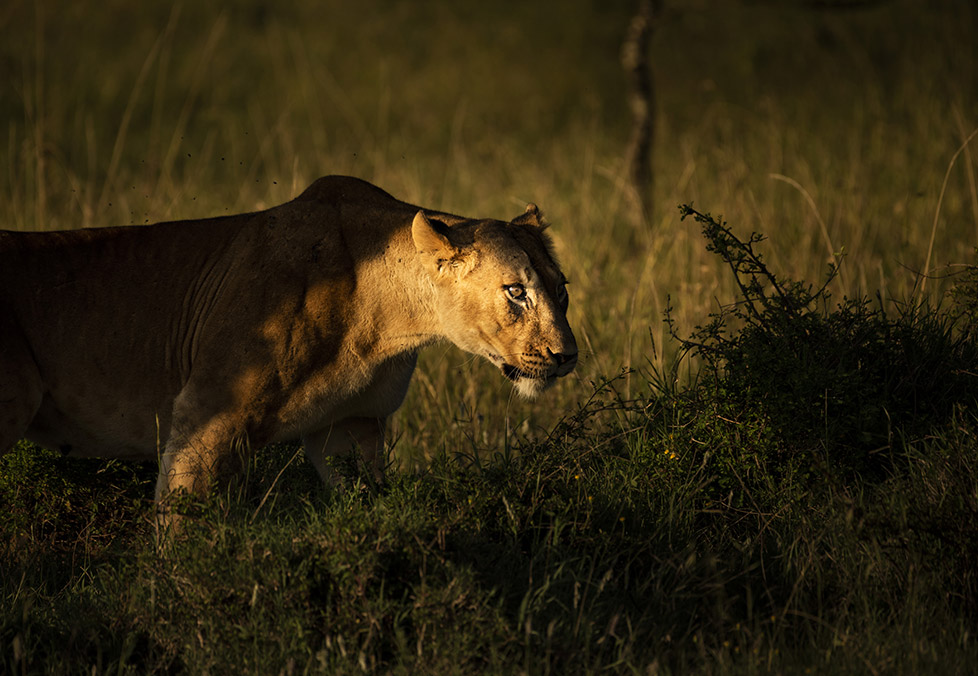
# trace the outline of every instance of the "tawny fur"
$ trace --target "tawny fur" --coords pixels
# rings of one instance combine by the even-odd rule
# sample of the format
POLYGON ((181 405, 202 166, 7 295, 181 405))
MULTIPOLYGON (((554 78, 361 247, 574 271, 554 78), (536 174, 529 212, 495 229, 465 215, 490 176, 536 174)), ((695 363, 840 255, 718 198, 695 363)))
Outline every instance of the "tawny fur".
POLYGON ((402 403, 420 348, 442 338, 491 360, 530 397, 575 367, 577 348, 566 318, 565 284, 535 205, 511 222, 468 219, 406 205, 369 183, 346 177, 325 177, 286 204, 257 213, 150 225, 44 233, 0 232, 0 454, 22 437, 73 455, 159 459, 158 501, 180 489, 199 494, 235 460, 239 449, 302 438, 308 456, 326 481, 334 478, 327 458, 359 447, 376 477, 382 477, 384 422, 402 403))

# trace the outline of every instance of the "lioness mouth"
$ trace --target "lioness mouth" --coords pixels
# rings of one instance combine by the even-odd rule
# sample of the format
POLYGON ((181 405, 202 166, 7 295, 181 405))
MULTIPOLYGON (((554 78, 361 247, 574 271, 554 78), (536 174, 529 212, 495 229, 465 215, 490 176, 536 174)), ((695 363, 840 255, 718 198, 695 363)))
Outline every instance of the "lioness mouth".
POLYGON ((514 382, 522 377, 527 377, 527 375, 517 367, 511 365, 505 362, 502 366, 502 371, 505 377, 514 382))
POLYGON ((549 382, 557 379, 557 374, 535 375, 531 374, 507 363, 504 363, 501 368, 505 377, 514 382, 520 379, 540 380, 549 382))

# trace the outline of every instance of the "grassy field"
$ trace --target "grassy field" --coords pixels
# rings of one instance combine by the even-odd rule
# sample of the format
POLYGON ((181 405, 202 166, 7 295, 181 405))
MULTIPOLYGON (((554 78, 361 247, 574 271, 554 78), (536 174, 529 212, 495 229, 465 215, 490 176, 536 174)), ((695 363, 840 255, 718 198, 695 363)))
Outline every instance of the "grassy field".
POLYGON ((634 222, 626 195, 624 152, 630 119, 617 55, 629 8, 581 0, 551 3, 236 2, 219 11, 204 3, 14 2, 0 8, 0 228, 39 230, 151 222, 254 210, 288 200, 320 174, 356 174, 415 204, 476 216, 513 217, 531 200, 546 212, 571 287, 570 319, 583 351, 577 372, 536 403, 520 401, 494 369, 446 346, 427 351, 392 431, 393 482, 380 496, 368 486, 338 496, 321 487, 293 447, 270 448, 256 459, 245 482, 214 498, 187 539, 162 558, 151 547, 153 467, 64 459, 24 444, 0 463, 0 672, 419 673, 835 673, 970 673, 978 661, 978 425, 975 418, 975 282, 967 273, 978 238, 978 94, 978 11, 966 3, 893 1, 858 10, 811 10, 799 3, 671 2, 652 43, 658 102, 654 211, 649 228, 634 222), (757 230, 769 238, 755 247, 778 280, 820 285, 831 262, 840 270, 800 319, 777 298, 761 314, 730 317, 725 337, 709 330, 710 315, 738 298, 737 279, 691 219, 680 220, 679 204, 722 215, 741 241, 757 230), (846 298, 873 297, 875 305, 835 307, 846 298), (667 307, 679 338, 672 338, 662 316, 667 307))

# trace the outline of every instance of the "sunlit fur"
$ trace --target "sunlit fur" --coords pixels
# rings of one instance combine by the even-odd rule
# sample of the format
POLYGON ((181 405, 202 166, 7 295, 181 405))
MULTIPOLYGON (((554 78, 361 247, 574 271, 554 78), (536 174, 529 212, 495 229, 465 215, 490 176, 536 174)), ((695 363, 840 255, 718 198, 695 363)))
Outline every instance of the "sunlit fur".
MULTIPOLYGON (((444 338, 495 363, 523 396, 533 396, 575 367, 577 348, 560 299, 564 278, 554 259, 538 210, 532 206, 511 222, 468 219, 406 205, 366 182, 346 177, 320 178, 293 201, 259 213, 143 226, 42 233, 0 232, 0 402, 0 454, 22 436, 72 455, 160 459, 157 498, 162 502, 173 491, 203 492, 223 470, 234 469, 241 450, 290 439, 302 439, 308 456, 326 480, 335 480, 328 458, 357 448, 376 477, 382 479, 384 422, 401 405, 421 347, 444 338), (505 290, 518 283, 526 289, 517 302, 505 290)), ((161 506, 161 525, 170 521, 161 506)))

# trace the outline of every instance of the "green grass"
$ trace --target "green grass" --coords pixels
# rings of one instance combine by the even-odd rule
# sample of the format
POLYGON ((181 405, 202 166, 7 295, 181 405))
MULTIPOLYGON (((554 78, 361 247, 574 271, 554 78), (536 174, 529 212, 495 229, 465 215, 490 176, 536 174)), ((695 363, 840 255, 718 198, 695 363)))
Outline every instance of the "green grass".
POLYGON ((15 0, 0 10, 0 72, 8 73, 0 107, 0 227, 41 230, 208 216, 262 208, 289 199, 320 174, 356 174, 411 202, 470 215, 512 217, 531 200, 546 211, 571 288, 571 321, 583 351, 578 371, 536 403, 521 402, 492 368, 448 347, 428 350, 392 428, 394 471, 387 491, 328 492, 291 447, 269 448, 250 465, 248 480, 215 497, 186 539, 162 557, 152 548, 152 467, 74 460, 23 446, 0 460, 0 672, 188 672, 625 673, 968 673, 976 662, 978 449, 971 369, 962 366, 974 345, 974 272, 953 276, 973 262, 978 230, 975 130, 978 12, 967 3, 894 0, 864 10, 813 12, 798 6, 719 2, 708 10, 673 2, 652 43, 659 111, 652 227, 638 228, 627 208, 623 160, 629 120, 617 54, 628 8, 580 0, 548 3, 269 3, 241 0, 219 11, 203 4, 73 2, 63 7, 15 0), (770 238, 757 248, 778 279, 817 284, 845 249, 829 302, 811 304, 806 329, 765 319, 751 333, 733 316, 720 352, 678 360, 684 348, 661 320, 668 306, 677 336, 710 339, 695 330, 739 295, 734 278, 675 207, 687 203, 723 215, 739 238, 758 230, 770 238), (819 331, 807 363, 784 348, 765 361, 765 340, 796 347, 808 328, 819 331), (838 316, 836 302, 871 300, 838 316), (944 296, 958 279, 957 306, 944 296), (927 393, 920 407, 906 393, 927 393))
MULTIPOLYGON (((186 537, 161 556, 153 549, 149 502, 134 500, 107 523, 93 501, 73 520, 58 512, 59 531, 24 538, 2 557, 5 665, 12 673, 96 670, 138 673, 177 671, 229 673, 390 671, 401 673, 580 673, 607 668, 642 671, 654 664, 665 673, 836 672, 965 673, 978 656, 973 637, 978 565, 978 420, 961 412, 941 437, 906 441, 890 474, 883 481, 802 480, 755 466, 735 449, 771 444, 771 432, 756 422, 707 416, 702 403, 660 397, 650 408, 618 399, 611 384, 555 431, 549 441, 524 447, 518 456, 475 459, 459 455, 438 457, 421 473, 398 473, 383 496, 355 489, 336 496, 319 487, 303 462, 290 465, 265 501, 269 486, 291 457, 291 448, 270 449, 252 469, 250 483, 212 501, 186 537), (614 410, 630 423, 628 430, 589 429, 601 409, 614 410)), ((151 485, 145 476, 124 492, 130 497, 151 485)), ((95 466, 77 485, 98 483, 95 466)))

